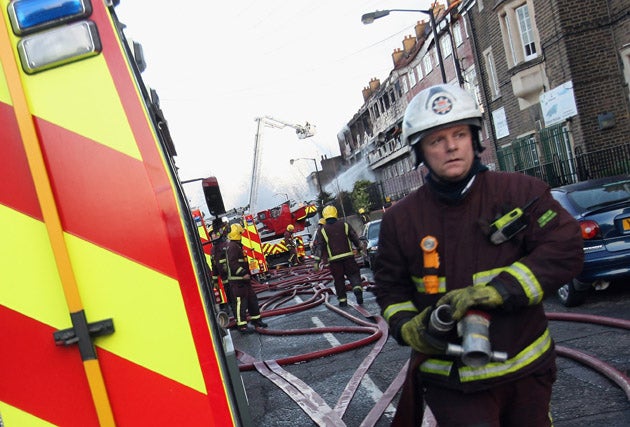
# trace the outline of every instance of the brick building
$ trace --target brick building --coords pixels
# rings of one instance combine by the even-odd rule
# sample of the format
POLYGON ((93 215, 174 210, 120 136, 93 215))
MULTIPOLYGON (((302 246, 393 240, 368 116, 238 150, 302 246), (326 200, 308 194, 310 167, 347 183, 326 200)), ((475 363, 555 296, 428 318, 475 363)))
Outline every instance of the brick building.
POLYGON ((630 3, 626 0, 462 0, 441 5, 437 3, 433 9, 442 59, 441 65, 430 24, 422 21, 415 26, 415 34, 406 36, 401 47, 392 53, 393 69, 383 83, 375 78, 363 90, 364 103, 337 137, 343 163, 366 162, 375 175, 383 196, 401 197, 422 184, 422 171, 413 169, 409 155, 411 149, 400 142, 400 124, 407 104, 414 95, 427 86, 442 82, 442 73, 448 83, 458 84, 476 95, 484 114, 483 144, 488 148, 483 154, 483 161, 495 169, 519 171, 537 176, 554 186, 595 176, 630 171, 630 3), (608 159, 618 161, 621 156, 623 165, 610 165, 608 159), (600 155, 608 152, 607 161, 600 155), (616 147, 624 150, 612 152, 616 147))
POLYGON ((630 3, 626 0, 472 0, 461 2, 460 7, 465 8, 474 39, 482 85, 483 101, 490 115, 500 168, 504 170, 518 170, 538 176, 555 185, 587 178, 581 175, 574 160, 576 156, 630 143, 630 108, 628 87, 630 71, 630 3))

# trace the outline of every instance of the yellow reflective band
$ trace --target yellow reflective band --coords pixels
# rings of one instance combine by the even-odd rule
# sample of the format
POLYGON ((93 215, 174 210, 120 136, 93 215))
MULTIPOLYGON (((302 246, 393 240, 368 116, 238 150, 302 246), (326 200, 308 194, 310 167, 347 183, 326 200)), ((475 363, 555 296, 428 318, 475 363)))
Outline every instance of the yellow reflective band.
POLYGON ((540 228, 544 228, 549 222, 550 221, 557 216, 556 212, 551 210, 547 210, 537 221, 538 223, 540 228))
POLYGON ((406 301, 404 302, 390 305, 384 310, 383 315, 384 319, 388 322, 391 317, 396 314, 403 311, 412 312, 418 313, 418 310, 412 302, 413 301, 406 301))
POLYGON ((540 284, 531 270, 524 264, 519 262, 515 262, 505 270, 506 272, 514 276, 521 285, 522 288, 529 300, 530 305, 534 305, 541 302, 544 294, 544 292, 540 284))
POLYGON ((461 382, 468 382, 498 377, 513 373, 529 365, 546 353, 551 347, 552 340, 548 328, 542 335, 514 357, 502 363, 492 362, 482 367, 476 368, 466 366, 459 368, 459 376, 461 382))
MULTIPOLYGON (((423 278, 414 276, 410 277, 415 284, 416 286, 416 291, 420 293, 426 293, 426 291, 423 278)), ((445 277, 439 277, 438 293, 445 293, 446 291, 446 281, 445 277)))
POLYGON ((510 266, 494 269, 477 273, 473 275, 473 285, 476 286, 486 285, 488 283, 499 274, 504 271, 516 278, 524 292, 528 298, 530 305, 541 303, 544 293, 544 292, 540 284, 531 270, 524 264, 520 262, 516 262, 510 266))
POLYGON ((506 269, 503 266, 502 268, 498 268, 490 270, 480 272, 473 274, 473 286, 478 286, 485 285, 491 281, 495 277, 506 269))
POLYGON ((0 414, 3 425, 8 426, 18 426, 41 427, 51 427, 55 425, 28 413, 18 408, 9 405, 4 402, 0 401, 0 414))
POLYGON ((420 371, 423 372, 428 373, 445 376, 449 376, 454 362, 450 361, 437 359, 428 359, 420 365, 420 371))

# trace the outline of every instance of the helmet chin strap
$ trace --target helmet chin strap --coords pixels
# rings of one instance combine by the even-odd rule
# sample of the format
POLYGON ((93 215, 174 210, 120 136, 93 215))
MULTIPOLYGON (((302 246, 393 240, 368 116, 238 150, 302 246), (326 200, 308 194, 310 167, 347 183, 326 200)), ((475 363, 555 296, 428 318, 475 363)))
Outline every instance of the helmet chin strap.
POLYGON ((470 191, 478 173, 483 172, 488 170, 487 166, 483 165, 479 157, 476 154, 473 163, 466 177, 458 181, 443 181, 434 173, 428 165, 426 165, 429 169, 426 179, 430 189, 436 193, 438 197, 444 200, 448 203, 455 203, 463 200, 470 191))

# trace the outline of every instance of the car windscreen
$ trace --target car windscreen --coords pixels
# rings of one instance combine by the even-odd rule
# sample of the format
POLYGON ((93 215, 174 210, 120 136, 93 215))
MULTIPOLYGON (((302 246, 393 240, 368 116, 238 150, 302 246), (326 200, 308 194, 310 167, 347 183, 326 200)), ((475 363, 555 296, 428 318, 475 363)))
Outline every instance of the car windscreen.
POLYGON ((577 190, 572 192, 567 195, 572 202, 583 210, 587 210, 627 200, 630 200, 630 180, 625 180, 612 183, 608 183, 597 187, 586 189, 577 190))
POLYGON ((377 239, 379 234, 380 228, 380 222, 379 222, 372 224, 368 229, 367 238, 371 240, 373 239, 377 239))

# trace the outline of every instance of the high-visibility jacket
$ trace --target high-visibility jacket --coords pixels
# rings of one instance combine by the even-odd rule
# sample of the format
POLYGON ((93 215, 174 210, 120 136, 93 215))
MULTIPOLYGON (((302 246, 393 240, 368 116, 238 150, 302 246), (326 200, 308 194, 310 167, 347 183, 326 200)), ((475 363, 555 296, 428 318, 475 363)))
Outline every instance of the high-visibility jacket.
POLYGON ((248 263, 243 251, 243 247, 241 243, 237 241, 232 240, 228 242, 227 249, 227 257, 228 277, 229 283, 249 282, 249 279, 245 279, 244 276, 250 274, 248 263))
POLYGON ((321 258, 326 258, 330 263, 354 256, 353 245, 359 250, 362 246, 357 234, 351 226, 345 222, 337 220, 335 222, 324 224, 317 233, 315 239, 314 247, 321 248, 321 252, 325 255, 315 255, 316 259, 321 258))
MULTIPOLYGON (((379 240, 379 253, 375 271, 375 293, 383 315, 398 342, 404 344, 399 331, 402 325, 425 308, 434 305, 447 291, 473 285, 482 286, 488 284, 495 285, 504 298, 504 306, 487 312, 491 315, 490 338, 492 350, 507 352, 508 358, 505 363, 492 362, 480 368, 465 367, 457 356, 431 356, 419 367, 425 381, 463 390, 483 389, 495 384, 524 376, 554 360, 553 346, 542 304, 543 297, 553 292, 581 271, 583 255, 579 224, 552 198, 546 183, 526 175, 485 171, 478 174, 464 200, 450 204, 439 198, 429 185, 425 185, 391 207, 383 216, 379 240), (497 217, 517 207, 523 208, 529 204, 525 211, 528 226, 506 242, 496 245, 489 240, 489 226, 497 217), (437 294, 426 294, 423 282, 423 255, 419 243, 427 234, 437 238, 440 264, 438 270, 439 290, 437 294)), ((453 331, 447 342, 459 343, 457 333, 453 331)))

